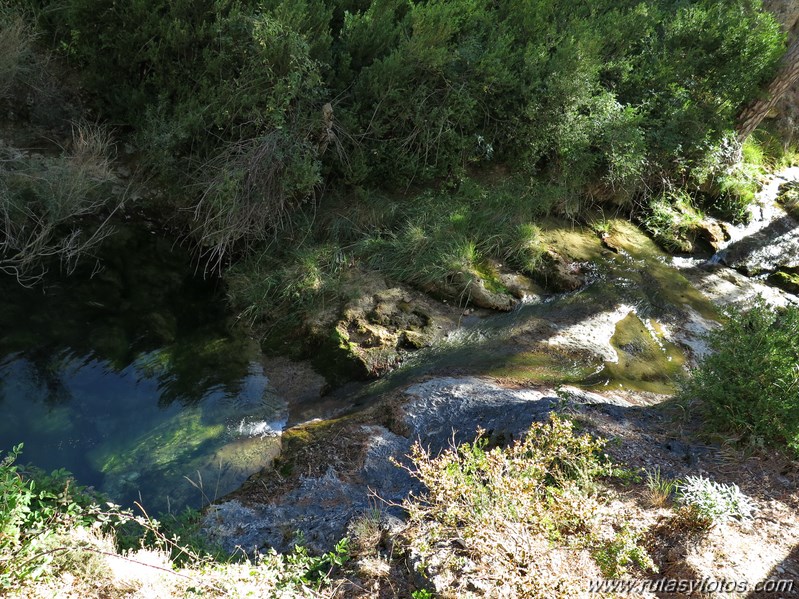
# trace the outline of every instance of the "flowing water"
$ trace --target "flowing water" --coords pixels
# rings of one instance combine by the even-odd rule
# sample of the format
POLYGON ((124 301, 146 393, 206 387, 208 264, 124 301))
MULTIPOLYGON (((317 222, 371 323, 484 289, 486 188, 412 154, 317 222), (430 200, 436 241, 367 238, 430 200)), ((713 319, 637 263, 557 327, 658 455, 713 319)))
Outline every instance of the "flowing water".
POLYGON ((699 348, 701 336, 719 317, 717 307, 693 287, 680 271, 672 267, 669 257, 635 227, 625 220, 610 220, 614 237, 604 242, 588 227, 565 228, 557 224, 544 230, 545 239, 561 252, 581 262, 587 274, 587 284, 579 290, 523 302, 512 312, 464 322, 464 326, 452 332, 443 342, 422 350, 410 357, 399 371, 371 387, 371 392, 406 383, 430 372, 446 372, 457 374, 485 375, 515 384, 549 385, 568 384, 601 391, 635 391, 662 395, 673 393, 687 363, 696 356, 690 347, 699 348))
MULTIPOLYGON (((281 362, 267 376, 257 343, 234 331, 215 283, 194 277, 187 255, 144 229, 122 228, 103 251, 104 270, 90 278, 88 271, 63 280, 50 276, 44 289, 24 289, 8 278, 0 279, 0 449, 24 442, 23 459, 46 469, 67 468, 84 484, 90 484, 125 505, 140 499, 152 511, 204 503, 235 489, 246 477, 264 467, 280 450, 279 431, 288 424, 325 415, 319 399, 320 377, 281 362), (281 381, 282 397, 269 382, 273 373, 281 381), (319 385, 309 392, 312 377, 319 385)), ((602 239, 589 228, 544 227, 545 241, 584 265, 588 285, 577 291, 523 302, 515 311, 480 319, 469 317, 443 341, 409 356, 402 368, 375 384, 347 386, 327 399, 338 411, 343 404, 370 402, 377 395, 434 372, 485 375, 519 384, 574 384, 597 390, 671 394, 688 366, 706 351, 701 338, 721 317, 714 302, 743 303, 769 290, 774 304, 797 303, 798 299, 718 264, 733 259, 739 270, 773 268, 772 262, 798 260, 799 227, 772 204, 776 186, 765 190, 764 212, 746 225, 731 229, 731 239, 711 261, 668 257, 627 220, 609 220, 610 235, 602 239)))
POLYGON ((287 420, 287 403, 275 393, 264 374, 257 345, 245 337, 230 334, 224 304, 213 282, 195 278, 187 255, 147 230, 122 227, 103 250, 104 270, 90 278, 85 271, 68 278, 48 277, 44 288, 24 289, 7 277, 0 279, 0 449, 24 443, 22 459, 48 471, 62 467, 74 473, 79 483, 91 485, 127 506, 139 499, 152 511, 199 504, 234 489, 276 453, 279 441, 274 437, 287 420))

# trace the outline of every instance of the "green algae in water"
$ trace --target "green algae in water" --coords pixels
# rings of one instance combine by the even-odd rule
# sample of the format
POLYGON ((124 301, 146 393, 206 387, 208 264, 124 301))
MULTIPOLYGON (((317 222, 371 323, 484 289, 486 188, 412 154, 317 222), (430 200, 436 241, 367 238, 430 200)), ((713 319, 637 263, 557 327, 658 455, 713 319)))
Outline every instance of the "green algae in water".
POLYGON ((603 233, 610 237, 606 248, 597 233, 589 228, 548 221, 542 225, 542 240, 570 260, 589 262, 587 287, 575 292, 553 296, 545 302, 524 305, 511 313, 495 315, 466 327, 447 342, 423 349, 407 359, 405 367, 384 380, 369 386, 373 392, 385 392, 434 371, 487 376, 529 384, 572 384, 598 390, 605 388, 637 390, 666 394, 675 392, 675 381, 682 376, 685 356, 681 348, 665 340, 656 322, 674 322, 694 310, 707 319, 720 320, 719 310, 676 269, 670 266, 668 256, 634 225, 624 220, 610 219, 603 222, 603 233), (603 363, 599 355, 562 348, 547 342, 556 333, 623 304, 635 310, 616 326, 611 345, 619 355, 619 363, 603 363))
POLYGON ((272 393, 259 365, 260 353, 257 344, 230 329, 224 300, 213 281, 196 278, 189 256, 149 231, 124 226, 106 243, 101 256, 105 269, 92 278, 88 269, 66 278, 51 275, 40 289, 23 289, 10 277, 0 277, 0 406, 6 415, 0 422, 0 448, 24 442, 23 459, 49 470, 63 467, 73 472, 79 482, 109 493, 115 501, 129 504, 141 498, 151 511, 197 504, 233 489, 272 454, 275 440, 271 435, 282 427, 287 406, 272 393), (198 475, 215 481, 203 497, 187 478, 197 481, 198 475))
POLYGON ((540 384, 577 384, 595 373, 603 367, 600 362, 592 361, 585 356, 573 356, 553 351, 535 351, 519 353, 506 358, 501 365, 490 370, 488 374, 497 378, 508 378, 517 381, 532 382, 540 384))
POLYGON ((648 320, 646 324, 634 312, 618 322, 611 343, 618 356, 618 363, 607 362, 601 372, 583 381, 584 385, 598 384, 608 388, 615 388, 664 394, 673 394, 676 390, 676 383, 684 373, 685 358, 681 350, 675 345, 665 340, 656 323, 648 320))

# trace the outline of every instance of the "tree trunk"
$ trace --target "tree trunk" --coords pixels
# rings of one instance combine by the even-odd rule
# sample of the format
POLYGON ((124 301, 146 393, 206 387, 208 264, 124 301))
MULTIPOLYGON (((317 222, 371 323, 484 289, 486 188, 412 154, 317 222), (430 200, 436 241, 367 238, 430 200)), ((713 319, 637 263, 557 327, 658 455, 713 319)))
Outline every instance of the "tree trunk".
POLYGON ((753 101, 739 113, 736 129, 739 141, 743 142, 756 128, 767 114, 775 107, 791 86, 799 80, 799 37, 793 36, 789 47, 780 64, 777 74, 768 87, 764 96, 753 101))

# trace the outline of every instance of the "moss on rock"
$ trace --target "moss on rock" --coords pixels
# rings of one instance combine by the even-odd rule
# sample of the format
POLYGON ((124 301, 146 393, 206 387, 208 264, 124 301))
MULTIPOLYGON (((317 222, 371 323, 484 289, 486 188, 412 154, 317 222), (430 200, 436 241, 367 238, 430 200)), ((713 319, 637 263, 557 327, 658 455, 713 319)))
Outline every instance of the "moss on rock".
POLYGON ((799 294, 799 274, 798 269, 782 269, 769 275, 768 280, 770 283, 790 293, 799 294))

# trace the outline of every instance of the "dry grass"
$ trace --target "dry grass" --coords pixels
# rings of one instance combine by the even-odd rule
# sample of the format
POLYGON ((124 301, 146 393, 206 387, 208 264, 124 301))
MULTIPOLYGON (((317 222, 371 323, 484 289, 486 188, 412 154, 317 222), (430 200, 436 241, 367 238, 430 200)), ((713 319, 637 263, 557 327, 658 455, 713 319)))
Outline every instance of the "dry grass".
POLYGON ((32 52, 32 46, 34 38, 34 34, 21 15, 13 9, 7 1, 0 1, 0 100, 6 100, 12 88, 25 71, 32 52))
POLYGON ((646 473, 646 496, 651 505, 656 508, 665 507, 669 504, 674 494, 677 490, 677 481, 668 479, 662 476, 659 466, 646 473))
POLYGON ((226 563, 210 562, 196 564, 190 567, 175 567, 168 553, 162 550, 142 549, 127 553, 117 553, 112 539, 85 529, 76 529, 69 537, 61 536, 60 541, 74 548, 65 553, 52 565, 56 575, 35 583, 27 584, 11 591, 7 597, 23 599, 50 599, 55 596, 64 599, 83 599, 97 597, 105 599, 170 599, 176 597, 194 596, 235 598, 240 597, 308 598, 331 597, 334 589, 319 590, 301 580, 304 570, 303 563, 291 563, 286 556, 271 554, 264 555, 257 560, 226 563))
POLYGON ((45 274, 52 260, 58 261, 66 272, 72 272, 80 258, 89 254, 112 232, 108 215, 97 224, 88 227, 80 221, 110 208, 111 215, 122 202, 110 194, 108 187, 115 179, 111 166, 113 145, 110 133, 99 125, 79 124, 73 127, 72 144, 61 156, 26 156, 11 148, 0 147, 3 162, 0 166, 0 228, 3 240, 0 246, 0 271, 16 277, 23 284, 34 284, 45 274))

